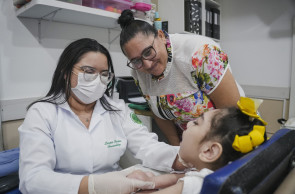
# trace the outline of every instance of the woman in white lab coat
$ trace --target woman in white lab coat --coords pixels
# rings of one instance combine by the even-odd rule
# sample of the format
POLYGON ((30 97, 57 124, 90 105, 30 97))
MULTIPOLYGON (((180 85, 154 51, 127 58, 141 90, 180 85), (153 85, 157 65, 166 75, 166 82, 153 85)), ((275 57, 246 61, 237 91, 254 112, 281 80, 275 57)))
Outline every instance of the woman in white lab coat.
POLYGON ((22 193, 38 194, 55 193, 129 193, 138 188, 152 188, 153 184, 149 182, 137 181, 125 177, 130 171, 119 171, 118 161, 128 147, 137 159, 142 160, 143 165, 152 168, 163 171, 169 171, 180 167, 177 158, 178 147, 174 147, 157 141, 157 136, 153 133, 149 133, 147 129, 136 116, 125 104, 121 99, 116 101, 111 99, 114 83, 114 74, 112 62, 109 52, 95 40, 86 38, 73 42, 65 48, 60 58, 53 77, 51 88, 45 97, 32 103, 29 107, 24 123, 19 127, 20 139, 20 189, 22 193))

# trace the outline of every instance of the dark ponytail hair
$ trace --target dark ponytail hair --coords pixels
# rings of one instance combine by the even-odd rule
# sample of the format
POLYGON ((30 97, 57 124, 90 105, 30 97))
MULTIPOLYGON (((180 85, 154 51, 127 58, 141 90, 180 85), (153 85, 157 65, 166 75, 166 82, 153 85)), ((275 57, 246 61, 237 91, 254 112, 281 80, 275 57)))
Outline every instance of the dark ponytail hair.
MULTIPOLYGON (((250 131, 252 131, 254 125, 260 125, 264 126, 261 121, 256 119, 252 120, 249 116, 243 113, 236 107, 223 109, 219 114, 215 114, 212 120, 211 125, 211 129, 207 135, 206 135, 202 141, 212 140, 213 139, 221 143, 223 150, 221 157, 218 160, 213 166, 212 169, 217 169, 227 164, 228 162, 233 161, 245 155, 245 153, 237 152, 232 146, 236 135, 242 136, 244 135, 248 135, 250 131)), ((264 141, 266 141, 267 137, 265 132, 264 137, 264 141)))
MULTIPOLYGON (((53 75, 51 86, 48 92, 45 97, 35 101, 30 104, 27 108, 28 109, 34 104, 38 102, 46 102, 54 104, 62 104, 69 100, 71 89, 71 79, 73 66, 78 63, 81 59, 83 55, 89 52, 97 52, 101 53, 107 57, 108 65, 108 70, 114 74, 114 70, 111 57, 107 49, 103 45, 99 44, 96 40, 88 38, 84 38, 75 41, 69 44, 64 50, 60 57, 55 71, 53 75), (62 96, 64 96, 63 100, 58 101, 62 96)), ((109 103, 104 96, 99 99, 102 105, 106 110, 111 111, 116 111, 109 103)), ((115 82, 115 78, 108 84, 105 94, 108 96, 112 96, 115 82)))
POLYGON ((148 36, 150 35, 157 36, 158 32, 157 31, 152 25, 147 22, 140 20, 135 20, 134 16, 132 11, 127 9, 122 12, 120 17, 119 17, 117 22, 121 25, 122 30, 120 34, 120 45, 123 53, 124 53, 123 48, 124 45, 138 34, 141 33, 144 35, 148 36))

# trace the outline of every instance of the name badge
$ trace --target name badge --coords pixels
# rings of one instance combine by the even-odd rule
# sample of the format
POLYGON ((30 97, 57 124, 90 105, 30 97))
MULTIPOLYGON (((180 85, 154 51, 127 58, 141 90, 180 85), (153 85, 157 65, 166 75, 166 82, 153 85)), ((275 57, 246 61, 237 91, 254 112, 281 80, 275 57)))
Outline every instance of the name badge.
POLYGON ((103 144, 106 146, 108 147, 106 148, 118 147, 116 146, 121 146, 122 141, 120 140, 110 140, 112 141, 107 141, 103 144))

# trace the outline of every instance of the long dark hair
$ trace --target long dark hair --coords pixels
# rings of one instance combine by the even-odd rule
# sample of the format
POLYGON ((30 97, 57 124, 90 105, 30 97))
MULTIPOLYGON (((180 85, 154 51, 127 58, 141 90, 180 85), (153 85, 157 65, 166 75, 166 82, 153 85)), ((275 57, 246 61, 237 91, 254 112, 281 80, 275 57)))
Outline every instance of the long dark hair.
MULTIPOLYGON (((71 89, 71 78, 73 66, 78 63, 83 55, 89 52, 98 52, 103 54, 107 57, 108 65, 108 70, 114 74, 114 70, 112 62, 111 57, 107 49, 96 41, 96 40, 88 38, 84 38, 75 41, 69 44, 64 50, 60 57, 55 71, 53 75, 52 82, 49 92, 47 93, 45 97, 35 101, 30 104, 27 108, 28 109, 34 104, 38 102, 46 102, 54 104, 60 104, 64 103, 69 100, 71 89), (63 95, 64 99, 58 101, 63 95)), ((104 109, 111 111, 117 111, 109 103, 104 96, 99 99, 104 109)), ((112 96, 115 82, 115 76, 107 87, 105 94, 110 97, 112 96)))
POLYGON ((156 37, 158 33, 158 32, 152 25, 147 22, 140 20, 135 20, 133 13, 131 10, 130 10, 127 9, 122 12, 120 17, 119 17, 117 22, 121 25, 122 30, 120 34, 120 44, 122 52, 125 54, 123 50, 123 46, 130 40, 135 37, 138 33, 142 33, 144 35, 152 35, 156 37))
MULTIPOLYGON (((247 114, 242 113, 239 108, 234 107, 223 109, 222 108, 222 112, 213 116, 211 124, 211 130, 206 135, 202 141, 202 142, 214 139, 221 143, 223 150, 221 157, 217 161, 211 168, 216 169, 225 165, 230 161, 233 161, 245 155, 245 153, 237 152, 232 146, 236 135, 242 136, 244 135, 248 135, 250 131, 252 131, 254 125, 260 125, 264 126, 260 120, 250 118, 247 114)), ((266 141, 267 137, 265 132, 264 137, 264 141, 266 141)))

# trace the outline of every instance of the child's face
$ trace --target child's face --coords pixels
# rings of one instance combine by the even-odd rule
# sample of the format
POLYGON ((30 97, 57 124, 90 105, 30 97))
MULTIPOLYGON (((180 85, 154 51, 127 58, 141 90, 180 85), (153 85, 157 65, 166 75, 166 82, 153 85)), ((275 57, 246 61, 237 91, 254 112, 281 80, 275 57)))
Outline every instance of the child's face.
POLYGON ((187 125, 187 129, 183 132, 182 138, 182 142, 180 144, 180 149, 179 153, 181 157, 184 161, 188 163, 195 164, 199 157, 199 149, 201 145, 202 140, 209 131, 211 128, 211 123, 213 116, 219 112, 221 111, 217 109, 206 112, 199 117, 195 120, 194 121, 190 121, 187 125))

